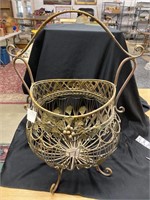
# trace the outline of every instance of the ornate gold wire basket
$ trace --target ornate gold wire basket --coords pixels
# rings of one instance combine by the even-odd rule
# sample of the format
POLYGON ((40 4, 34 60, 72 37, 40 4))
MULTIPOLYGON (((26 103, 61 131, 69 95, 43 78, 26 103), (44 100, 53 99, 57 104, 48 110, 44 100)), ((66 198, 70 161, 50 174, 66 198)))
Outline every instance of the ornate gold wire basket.
MULTIPOLYGON (((83 11, 66 11, 54 14, 45 21, 38 30, 36 34, 24 50, 14 57, 13 61, 15 69, 17 73, 23 82, 30 95, 31 99, 30 111, 34 112, 35 116, 34 121, 27 118, 26 131, 29 145, 34 153, 51 167, 58 169, 59 174, 57 182, 51 186, 51 192, 55 192, 59 184, 62 172, 65 169, 70 170, 84 168, 96 167, 98 171, 107 176, 111 175, 112 172, 110 168, 106 168, 104 171, 98 166, 102 163, 116 150, 118 144, 120 133, 120 123, 121 121, 117 113, 124 111, 123 107, 117 108, 117 103, 120 95, 133 74, 136 66, 135 58, 143 54, 143 49, 140 45, 139 49, 142 50, 138 56, 134 56, 125 51, 105 25, 93 16, 83 11), (26 51, 36 36, 46 24, 54 18, 61 14, 68 13, 66 12, 80 13, 93 18, 97 23, 103 27, 105 31, 109 34, 119 47, 128 57, 123 60, 120 64, 117 71, 114 83, 105 80, 87 79, 51 79, 34 82, 30 68, 26 61, 22 58, 22 54, 26 51), (117 95, 116 93, 116 88, 119 75, 123 65, 130 60, 133 62, 132 70, 117 95), (32 84, 30 90, 17 70, 15 64, 17 59, 21 59, 25 63, 31 79, 32 84)), ((10 53, 10 48, 15 48, 11 45, 7 48, 10 53)))
POLYGON ((108 157, 116 148, 118 142, 120 129, 120 121, 119 116, 115 113, 114 102, 115 94, 116 90, 114 85, 108 81, 96 80, 71 80, 47 80, 34 83, 31 87, 30 91, 32 95, 32 99, 34 102, 34 109, 37 113, 37 118, 35 123, 27 122, 27 135, 30 146, 33 151, 50 166, 71 170, 75 168, 79 168, 96 166, 108 157))

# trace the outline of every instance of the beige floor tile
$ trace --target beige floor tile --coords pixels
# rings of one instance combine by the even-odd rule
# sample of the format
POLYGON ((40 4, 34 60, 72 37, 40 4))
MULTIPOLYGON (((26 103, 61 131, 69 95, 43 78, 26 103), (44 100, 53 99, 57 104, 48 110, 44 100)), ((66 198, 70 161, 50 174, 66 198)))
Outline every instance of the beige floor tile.
MULTIPOLYGON (((138 89, 139 93, 140 96, 145 100, 146 100, 149 105, 150 105, 150 89, 140 89, 142 88, 138 89)), ((150 111, 149 109, 146 113, 146 114, 150 119, 150 111)))
POLYGON ((3 143, 9 143, 11 142, 15 132, 21 120, 22 120, 26 113, 25 109, 23 104, 13 105, 15 104, 0 104, 0 142, 3 143))

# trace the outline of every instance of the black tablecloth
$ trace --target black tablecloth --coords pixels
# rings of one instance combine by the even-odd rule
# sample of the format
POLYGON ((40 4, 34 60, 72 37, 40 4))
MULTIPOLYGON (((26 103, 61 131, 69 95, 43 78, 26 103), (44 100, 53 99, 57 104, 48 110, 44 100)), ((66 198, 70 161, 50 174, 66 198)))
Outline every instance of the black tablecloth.
MULTIPOLYGON (((69 171, 64 171, 60 184, 58 188, 57 192, 72 194, 79 194, 83 196, 91 197, 99 199, 149 199, 149 162, 146 158, 149 153, 147 149, 134 140, 139 135, 148 138, 149 126, 148 118, 144 114, 138 93, 134 77, 130 81, 120 98, 119 105, 125 106, 125 113, 121 114, 122 126, 121 137, 118 148, 115 152, 103 165, 112 168, 114 174, 110 177, 105 177, 97 172, 94 168, 69 171)), ((39 80, 51 78, 88 78, 105 79, 113 82, 117 68, 120 62, 125 56, 112 40, 99 26, 77 25, 52 25, 44 29, 35 40, 29 61, 35 80, 39 80)), ((25 132, 25 128, 26 118, 24 118, 19 125, 11 144, 7 158, 3 167, 1 176, 2 180, 1 185, 9 187, 48 191, 52 183, 56 181, 57 174, 55 170, 49 167, 33 154, 28 145, 25 132)), ((117 87, 117 91, 125 80, 131 69, 130 61, 124 67, 120 75, 119 82, 117 87)), ((123 47, 126 48, 125 40, 121 32, 113 30, 114 35, 123 47)), ((25 76, 26 82, 31 85, 27 74, 25 76)))

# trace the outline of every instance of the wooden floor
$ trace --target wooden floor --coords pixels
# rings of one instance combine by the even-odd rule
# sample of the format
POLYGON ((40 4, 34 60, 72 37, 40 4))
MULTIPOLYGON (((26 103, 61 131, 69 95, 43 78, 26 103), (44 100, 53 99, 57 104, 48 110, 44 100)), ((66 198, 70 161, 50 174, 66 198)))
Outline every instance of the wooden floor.
MULTIPOLYGON (((146 100, 149 105, 150 105, 150 89, 138 89, 139 93, 140 96, 145 100, 146 100)), ((146 112, 146 115, 149 116, 150 119, 150 110, 146 112)))
POLYGON ((0 199, 3 200, 91 200, 88 198, 86 198, 74 195, 59 194, 57 193, 56 195, 56 193, 52 195, 51 193, 47 192, 43 192, 27 190, 17 189, 12 189, 8 188, 0 187, 0 199))
MULTIPOLYGON (((91 198, 86 198, 79 196, 73 195, 59 194, 55 194, 53 195, 48 192, 43 192, 27 190, 17 189, 12 189, 8 188, 0 187, 0 199, 3 200, 61 200, 88 200, 91 198)), ((139 95, 149 103, 150 106, 150 89, 139 89, 139 95)), ((150 112, 149 110, 146 114, 150 117, 150 112)))

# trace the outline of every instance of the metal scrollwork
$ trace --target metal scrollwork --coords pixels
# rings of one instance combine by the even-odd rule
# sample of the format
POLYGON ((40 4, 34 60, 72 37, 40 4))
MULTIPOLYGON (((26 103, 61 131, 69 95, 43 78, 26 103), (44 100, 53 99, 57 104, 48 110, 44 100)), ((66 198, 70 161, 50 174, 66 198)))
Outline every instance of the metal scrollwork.
POLYGON ((110 31, 103 23, 93 16, 83 11, 79 11, 72 10, 53 14, 41 25, 31 40, 23 50, 18 50, 14 45, 8 45, 7 50, 13 58, 13 65, 17 73, 27 90, 31 99, 30 109, 37 113, 35 120, 35 122, 27 121, 26 128, 26 132, 29 144, 31 149, 39 158, 43 160, 51 167, 55 168, 58 172, 58 178, 55 184, 52 184, 50 191, 53 193, 56 191, 60 181, 62 173, 64 169, 70 170, 84 168, 96 167, 97 171, 106 176, 110 176, 112 172, 111 168, 102 169, 101 165, 117 148, 120 136, 120 125, 121 121, 118 113, 124 112, 124 106, 117 107, 119 98, 133 74, 136 67, 136 63, 135 59, 142 55, 144 51, 143 46, 137 46, 136 49, 139 55, 132 55, 125 50, 110 31), (105 30, 120 49, 124 52, 127 57, 121 62, 117 70, 114 83, 105 80, 89 79, 65 79, 43 80, 34 82, 30 67, 22 56, 33 42, 39 33, 45 26, 49 22, 59 15, 69 13, 80 13, 92 18, 95 21, 105 30), (131 61, 132 65, 131 71, 127 78, 121 87, 118 93, 116 95, 116 88, 121 70, 127 61, 131 61), (16 62, 18 59, 22 60, 26 67, 32 83, 30 89, 27 85, 19 73, 16 67, 16 62))

